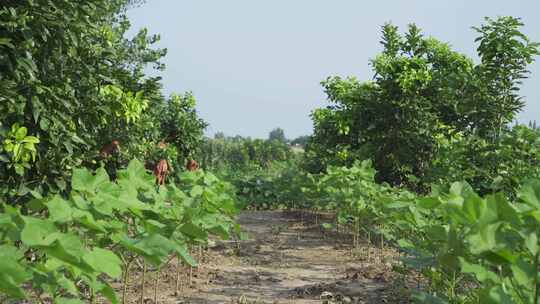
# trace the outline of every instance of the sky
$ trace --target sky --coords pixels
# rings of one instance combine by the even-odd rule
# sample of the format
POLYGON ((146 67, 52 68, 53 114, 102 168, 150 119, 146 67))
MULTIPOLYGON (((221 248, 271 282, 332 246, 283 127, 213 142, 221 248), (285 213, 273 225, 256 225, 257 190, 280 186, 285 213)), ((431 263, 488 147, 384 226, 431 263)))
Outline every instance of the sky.
MULTIPOLYGON (((283 128, 288 139, 312 133, 312 125, 309 115, 313 109, 326 105, 326 98, 320 82, 329 76, 354 76, 362 80, 372 79, 373 74, 368 61, 381 51, 380 41, 380 26, 389 21, 405 30, 408 23, 414 23, 423 29, 424 34, 449 43, 454 49, 477 60, 474 38, 478 35, 470 27, 480 25, 485 17, 509 16, 520 17, 525 24, 523 31, 532 41, 540 41, 540 1, 536 0, 383 0, 373 1, 351 0, 149 0, 144 4, 127 12, 134 31, 146 27, 151 34, 161 34, 160 46, 168 49, 168 54, 164 61, 168 68, 162 74, 165 93, 192 91, 196 97, 199 114, 210 124, 206 135, 221 131, 228 135, 237 135, 266 138, 271 130, 277 127, 283 128)), ((527 102, 526 108, 517 118, 523 124, 531 120, 540 120, 540 57, 538 61, 530 66, 531 77, 524 82, 521 93, 527 102)))

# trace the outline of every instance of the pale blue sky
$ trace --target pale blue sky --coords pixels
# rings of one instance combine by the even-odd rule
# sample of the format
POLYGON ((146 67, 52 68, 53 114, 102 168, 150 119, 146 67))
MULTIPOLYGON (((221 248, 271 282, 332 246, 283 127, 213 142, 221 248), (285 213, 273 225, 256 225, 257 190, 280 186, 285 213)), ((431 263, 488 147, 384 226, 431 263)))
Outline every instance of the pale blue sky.
MULTIPOLYGON (((196 95, 200 115, 211 124, 206 134, 222 131, 229 135, 264 137, 275 127, 282 127, 289 138, 311 133, 312 125, 309 116, 310 111, 325 104, 325 96, 319 82, 330 75, 353 76, 366 80, 373 76, 367 61, 379 52, 380 26, 389 20, 403 29, 412 21, 422 28, 425 34, 449 43, 457 50, 470 56, 475 56, 474 32, 470 26, 481 24, 484 16, 509 15, 522 18, 525 23, 524 31, 532 40, 540 41, 540 1, 536 0, 445 0, 375 1, 341 0, 148 0, 146 4, 129 12, 133 29, 147 27, 150 33, 160 33, 162 40, 159 47, 166 47, 169 52, 165 60, 168 69, 162 74, 166 93, 190 90, 196 95)), ((524 83, 522 92, 526 97, 528 106, 518 119, 523 122, 540 119, 540 61, 531 65, 532 77, 524 83)))

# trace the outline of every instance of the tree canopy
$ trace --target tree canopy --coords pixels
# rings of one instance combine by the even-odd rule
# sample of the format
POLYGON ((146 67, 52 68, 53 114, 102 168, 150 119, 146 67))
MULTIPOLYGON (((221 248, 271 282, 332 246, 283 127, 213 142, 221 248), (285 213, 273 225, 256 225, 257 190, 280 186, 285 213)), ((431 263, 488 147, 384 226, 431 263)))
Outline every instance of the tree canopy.
POLYGON ((384 50, 371 61, 374 76, 372 81, 361 82, 354 78, 331 77, 321 82, 332 105, 313 111, 314 134, 308 146, 308 155, 312 155, 310 166, 312 170, 321 171, 329 164, 350 163, 357 158, 372 158, 378 172, 377 180, 397 185, 409 182, 411 176, 422 179, 427 173, 443 139, 450 139, 457 135, 464 136, 474 136, 494 142, 522 108, 524 103, 519 93, 519 84, 528 75, 527 66, 538 53, 538 44, 529 41, 519 30, 521 21, 507 16, 496 19, 486 19, 486 24, 474 29, 478 32, 478 53, 482 62, 476 64, 469 58, 451 49, 448 44, 423 35, 417 26, 411 24, 405 34, 400 34, 396 26, 389 24, 383 26, 381 43, 384 50))

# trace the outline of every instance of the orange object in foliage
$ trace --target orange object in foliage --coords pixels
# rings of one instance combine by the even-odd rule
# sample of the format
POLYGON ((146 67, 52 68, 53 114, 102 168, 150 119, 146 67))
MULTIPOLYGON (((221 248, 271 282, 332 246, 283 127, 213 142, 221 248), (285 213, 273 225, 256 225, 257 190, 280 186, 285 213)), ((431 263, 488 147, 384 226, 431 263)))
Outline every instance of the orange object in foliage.
POLYGON ((163 185, 165 182, 166 177, 168 173, 168 164, 166 160, 165 159, 161 159, 156 165, 153 172, 156 177, 156 184, 159 185, 163 185))
POLYGON ((114 153, 119 152, 120 148, 120 142, 117 140, 113 140, 111 143, 104 146, 100 149, 99 153, 100 157, 105 158, 106 158, 114 153))
POLYGON ((187 162, 186 169, 189 171, 194 171, 198 169, 199 167, 196 161, 192 159, 187 162))

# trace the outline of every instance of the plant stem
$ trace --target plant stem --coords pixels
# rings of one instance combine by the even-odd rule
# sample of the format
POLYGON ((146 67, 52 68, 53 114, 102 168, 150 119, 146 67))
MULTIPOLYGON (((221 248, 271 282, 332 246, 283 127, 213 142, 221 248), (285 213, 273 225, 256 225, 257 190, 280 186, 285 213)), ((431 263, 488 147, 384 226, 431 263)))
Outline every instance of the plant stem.
POLYGON ((192 265, 191 267, 190 265, 189 280, 189 284, 190 288, 192 284, 193 268, 192 265))
POLYGON ((128 284, 129 273, 131 265, 134 260, 134 258, 133 258, 125 264, 125 269, 123 281, 123 287, 122 300, 122 304, 126 304, 126 300, 128 284))
POLYGON ((176 276, 175 291, 175 295, 179 295, 180 277, 181 270, 180 272, 181 266, 181 260, 179 255, 177 255, 177 259, 176 276))
POLYGON ((197 273, 200 273, 200 269, 202 265, 203 261, 203 254, 202 245, 199 245, 198 249, 199 253, 199 264, 197 268, 197 273))
POLYGON ((368 261, 372 260, 371 259, 371 253, 370 249, 371 243, 371 233, 368 229, 367 238, 368 238, 367 241, 368 258, 368 261))
POLYGON ((143 269, 141 281, 141 287, 140 300, 140 304, 144 304, 145 286, 146 273, 147 269, 147 265, 145 261, 143 259, 143 269))
POLYGON ((540 252, 539 250, 536 254, 535 259, 535 267, 534 265, 535 273, 535 295, 534 304, 538 304, 539 303, 540 291, 540 280, 537 273, 540 263, 540 252))
POLYGON ((355 228, 354 226, 355 231, 354 232, 355 236, 355 240, 356 244, 355 245, 355 249, 357 249, 359 248, 360 226, 360 220, 358 216, 355 221, 355 228))
POLYGON ((157 293, 159 281, 160 274, 161 268, 161 266, 159 266, 156 273, 154 288, 154 304, 157 304, 157 293))
POLYGON ((384 236, 383 232, 384 228, 384 225, 381 225, 381 254, 382 256, 382 252, 384 249, 384 236))

